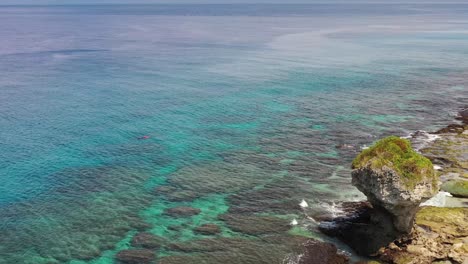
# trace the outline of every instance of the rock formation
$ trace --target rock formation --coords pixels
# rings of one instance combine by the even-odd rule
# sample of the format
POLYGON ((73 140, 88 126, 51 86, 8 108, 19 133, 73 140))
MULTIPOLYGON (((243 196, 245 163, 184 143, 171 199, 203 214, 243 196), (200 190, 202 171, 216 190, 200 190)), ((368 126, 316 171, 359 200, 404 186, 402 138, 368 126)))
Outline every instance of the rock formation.
POLYGON ((382 260, 397 264, 415 264, 438 263, 458 263, 463 264, 468 263, 468 208, 454 208, 424 207, 416 215, 415 226, 413 234, 402 237, 387 247, 380 250, 379 255, 382 260))
POLYGON ((337 206, 344 213, 339 217, 320 222, 319 229, 323 233, 330 236, 338 238, 350 246, 354 251, 360 255, 368 256, 376 253, 381 248, 386 246, 393 241, 398 238, 400 233, 393 226, 391 215, 383 209, 375 209, 367 202, 346 202, 337 206))
POLYGON ((450 180, 444 183, 441 187, 441 189, 447 192, 456 197, 459 197, 468 198, 468 180, 458 179, 460 180, 450 180))
MULTIPOLYGON (((427 139, 419 151, 437 166, 433 166, 425 158, 411 150, 408 141, 393 137, 377 142, 374 146, 360 154, 353 163, 353 183, 365 194, 372 205, 361 202, 349 203, 342 203, 340 207, 344 213, 338 218, 324 220, 319 227, 322 232, 338 238, 346 243, 359 254, 377 256, 383 263, 404 264, 424 264, 428 263, 461 264, 468 263, 468 211, 466 199, 468 171, 468 140, 466 112, 461 112, 459 120, 465 121, 465 125, 453 124, 439 130, 436 138, 428 137, 429 133, 419 133, 418 137, 423 136, 427 139), (441 190, 451 193, 453 198, 442 192, 437 195, 445 198, 432 200, 428 204, 451 207, 418 207, 420 203, 434 194, 437 189, 435 183, 440 180, 442 183, 441 190), (436 178, 431 167, 436 168, 440 178, 436 178)), ((413 137, 412 140, 420 140, 413 137)))
POLYGON ((434 196, 438 191, 438 181, 432 165, 431 161, 413 150, 409 141, 396 137, 392 136, 381 140, 371 147, 365 150, 353 161, 352 182, 359 190, 365 194, 374 208, 381 208, 387 211, 391 215, 395 228, 400 232, 405 233, 409 233, 412 229, 414 217, 419 208, 420 204, 434 196))

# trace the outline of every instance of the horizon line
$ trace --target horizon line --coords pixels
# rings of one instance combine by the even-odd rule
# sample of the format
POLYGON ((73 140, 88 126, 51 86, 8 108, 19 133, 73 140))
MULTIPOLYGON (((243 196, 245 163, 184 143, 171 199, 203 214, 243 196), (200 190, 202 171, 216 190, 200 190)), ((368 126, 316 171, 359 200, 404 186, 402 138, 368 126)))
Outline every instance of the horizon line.
POLYGON ((419 1, 411 2, 393 2, 389 3, 383 2, 352 1, 350 2, 334 1, 329 2, 324 2, 306 3, 302 2, 284 3, 264 3, 266 2, 248 3, 241 2, 235 3, 192 3, 188 2, 184 3, 175 3, 171 2, 163 3, 104 3, 74 3, 68 4, 64 3, 58 4, 53 3, 25 4, 18 3, 12 4, 0 4, 0 6, 96 6, 119 5, 129 6, 132 5, 298 5, 337 4, 362 4, 385 5, 391 5, 414 4, 438 4, 442 5, 449 4, 468 4, 468 3, 464 1, 444 2, 423 2, 419 1))

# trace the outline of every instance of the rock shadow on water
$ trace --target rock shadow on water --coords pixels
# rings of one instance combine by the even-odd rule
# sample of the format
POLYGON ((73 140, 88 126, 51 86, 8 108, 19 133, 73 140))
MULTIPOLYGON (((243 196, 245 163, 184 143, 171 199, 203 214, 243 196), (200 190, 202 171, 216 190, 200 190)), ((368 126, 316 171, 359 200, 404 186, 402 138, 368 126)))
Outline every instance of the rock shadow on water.
POLYGON ((397 231, 392 222, 392 216, 383 209, 379 208, 374 208, 367 202, 348 202, 341 205, 343 215, 335 218, 324 219, 319 225, 319 230, 332 237, 337 237, 361 255, 368 256, 376 253, 381 248, 386 246, 399 237, 401 233, 397 231))

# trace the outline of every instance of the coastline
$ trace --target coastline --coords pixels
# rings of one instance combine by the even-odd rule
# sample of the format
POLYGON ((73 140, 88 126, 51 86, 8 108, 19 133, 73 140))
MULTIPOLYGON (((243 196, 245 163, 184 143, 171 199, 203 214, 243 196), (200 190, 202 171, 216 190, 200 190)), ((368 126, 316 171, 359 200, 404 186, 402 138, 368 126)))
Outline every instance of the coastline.
POLYGON ((333 219, 327 219, 319 224, 319 228, 322 232, 330 236, 335 237, 347 244, 361 255, 371 257, 372 261, 358 263, 431 264, 429 263, 460 264, 468 263, 468 199, 466 185, 468 181, 468 108, 462 108, 457 117, 458 123, 453 123, 435 132, 428 133, 423 131, 417 131, 406 137, 417 151, 432 162, 440 189, 432 198, 420 204, 419 209, 415 216, 412 230, 406 234, 395 232, 390 221, 391 217, 387 212, 376 214, 380 209, 375 208, 368 202, 353 202, 343 203, 342 208, 344 215, 333 219))

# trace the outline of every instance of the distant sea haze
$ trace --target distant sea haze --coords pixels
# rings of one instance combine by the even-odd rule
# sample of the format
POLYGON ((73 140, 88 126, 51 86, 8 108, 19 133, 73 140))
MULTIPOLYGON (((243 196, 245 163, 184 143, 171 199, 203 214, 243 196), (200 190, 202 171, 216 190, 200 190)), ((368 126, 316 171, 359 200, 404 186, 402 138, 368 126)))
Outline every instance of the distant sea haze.
POLYGON ((218 263, 227 259, 233 263, 280 263, 292 250, 290 243, 296 236, 321 237, 310 218, 331 213, 341 201, 360 200, 364 197, 350 185, 350 162, 361 148, 384 136, 391 135, 405 136, 416 130, 434 131, 452 121, 457 109, 468 101, 468 4, 424 4, 384 5, 380 4, 212 5, 167 5, 4 6, 0 7, 0 207, 0 264, 23 263, 44 263, 99 264, 116 263, 115 256, 121 250, 139 247, 131 242, 141 232, 158 237, 158 246, 152 249, 156 260, 165 263, 218 263), (206 224, 220 232, 215 235, 201 234, 197 228, 206 224), (179 251, 197 248, 196 254, 179 251))

